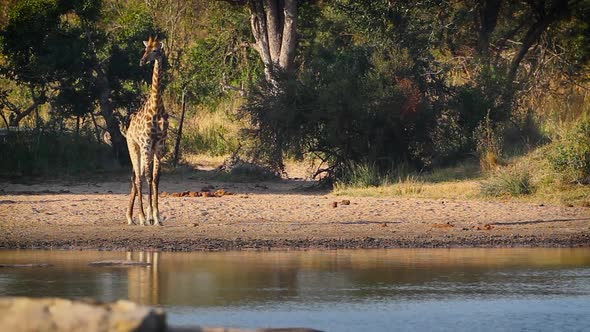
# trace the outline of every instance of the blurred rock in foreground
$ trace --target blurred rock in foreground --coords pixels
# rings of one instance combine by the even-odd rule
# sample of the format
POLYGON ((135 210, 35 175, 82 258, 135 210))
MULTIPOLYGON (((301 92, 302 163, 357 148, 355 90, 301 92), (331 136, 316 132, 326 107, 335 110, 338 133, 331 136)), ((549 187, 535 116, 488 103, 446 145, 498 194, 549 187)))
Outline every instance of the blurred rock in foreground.
POLYGON ((110 303, 102 303, 91 300, 73 300, 54 298, 0 297, 0 331, 23 332, 104 332, 109 331, 124 332, 128 331, 141 332, 311 332, 315 330, 307 329, 271 329, 249 330, 219 328, 189 327, 176 328, 167 326, 165 312, 161 309, 157 309, 139 305, 129 301, 121 300, 110 303))

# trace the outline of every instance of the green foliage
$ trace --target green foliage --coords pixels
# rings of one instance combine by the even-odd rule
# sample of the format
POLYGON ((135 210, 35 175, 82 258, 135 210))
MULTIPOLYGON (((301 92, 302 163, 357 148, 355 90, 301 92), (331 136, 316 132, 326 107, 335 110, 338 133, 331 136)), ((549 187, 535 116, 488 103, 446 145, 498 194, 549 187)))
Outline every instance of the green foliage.
POLYGON ((183 67, 177 80, 171 88, 180 93, 184 88, 188 93, 189 99, 198 104, 206 104, 214 106, 227 97, 226 91, 222 89, 221 83, 238 87, 242 86, 246 88, 257 82, 263 72, 263 68, 258 54, 252 47, 248 47, 252 34, 247 13, 223 2, 211 4, 211 15, 208 25, 204 26, 206 37, 197 39, 189 48, 184 51, 183 67))
POLYGON ((146 7, 138 6, 129 9, 121 15, 118 24, 122 27, 109 33, 99 28, 102 0, 59 1, 55 0, 29 0, 19 2, 15 7, 11 9, 9 22, 1 34, 2 50, 6 57, 7 62, 3 69, 4 74, 22 84, 29 84, 42 87, 45 91, 50 86, 56 86, 51 103, 54 109, 61 112, 65 116, 82 115, 92 111, 98 98, 99 72, 102 64, 106 65, 105 73, 112 92, 111 99, 115 107, 138 105, 140 91, 137 81, 150 79, 149 70, 139 68, 137 58, 143 48, 142 42, 147 36, 158 32, 146 7))
POLYGON ((408 50, 388 43, 376 47, 369 35, 354 41, 349 36, 360 31, 349 31, 353 19, 338 17, 338 11, 328 9, 322 17, 303 22, 302 35, 306 42, 301 48, 300 61, 304 62, 296 76, 290 76, 280 73, 275 74, 279 79, 278 87, 271 83, 263 82, 250 93, 247 104, 241 110, 241 115, 250 120, 256 130, 250 133, 257 139, 255 159, 276 169, 281 169, 283 155, 301 156, 310 153, 320 157, 330 166, 326 171, 329 178, 340 180, 348 163, 363 163, 372 164, 383 173, 400 161, 407 161, 418 167, 422 167, 428 162, 430 150, 429 131, 434 123, 436 112, 424 97, 423 80, 419 69, 408 50))
POLYGON ((487 196, 519 196, 532 194, 535 190, 535 187, 532 181, 531 175, 529 171, 525 169, 509 168, 500 170, 492 174, 489 179, 481 183, 481 193, 487 196))
POLYGON ((89 134, 79 136, 69 133, 59 133, 51 131, 38 132, 34 131, 10 132, 0 140, 0 176, 10 177, 31 176, 40 176, 62 174, 85 174, 99 170, 105 170, 110 168, 112 164, 108 146, 97 144, 89 134))
MULTIPOLYGON (((143 42, 150 35, 165 39, 167 35, 156 26, 149 10, 145 5, 137 5, 132 7, 127 7, 116 17, 115 22, 121 28, 105 33, 100 55, 106 63, 106 73, 111 85, 112 94, 111 98, 116 108, 122 108, 129 112, 135 112, 140 106, 143 94, 141 82, 148 83, 151 79, 152 70, 150 66, 139 67, 138 62, 144 48, 143 42)), ((166 76, 162 83, 165 87, 168 82, 166 76)))
POLYGON ((549 155, 549 160, 552 167, 556 172, 559 172, 563 180, 567 182, 571 182, 586 183, 590 182, 590 120, 586 119, 565 134, 563 138, 554 144, 553 150, 549 155))
POLYGON ((364 162, 375 163, 378 168, 384 170, 389 169, 393 163, 403 160, 420 163, 420 151, 415 150, 413 144, 424 143, 427 138, 424 130, 431 118, 431 114, 421 100, 420 93, 410 79, 400 79, 398 83, 378 71, 370 61, 370 50, 364 47, 351 47, 338 51, 318 47, 317 52, 298 78, 283 77, 278 88, 271 83, 263 83, 249 95, 248 102, 241 110, 243 116, 248 117, 257 129, 253 133, 258 142, 258 160, 280 170, 283 153, 298 156, 309 153, 314 153, 327 161, 331 166, 327 174, 339 178, 346 162, 364 162))
MULTIPOLYGON (((535 113, 534 120, 541 119, 538 110, 525 102, 553 92, 557 103, 574 100, 563 87, 587 86, 590 55, 590 7, 587 0, 566 3, 571 7, 547 26, 528 49, 522 49, 527 31, 552 14, 548 9, 565 2, 554 1, 518 2, 503 1, 488 31, 482 24, 488 7, 475 2, 431 0, 417 2, 376 0, 299 1, 296 68, 290 73, 276 73, 278 84, 265 81, 260 56, 253 46, 249 12, 242 6, 233 6, 224 1, 191 1, 189 5, 181 1, 21 0, 4 9, 0 34, 0 75, 11 83, 2 91, 15 107, 2 109, 12 115, 39 100, 45 116, 66 123, 68 118, 85 116, 106 102, 120 114, 137 110, 151 74, 151 67, 138 67, 143 41, 150 34, 170 39, 170 67, 165 78, 167 106, 173 113, 180 95, 186 93, 189 106, 201 105, 206 114, 189 114, 193 118, 212 116, 229 103, 233 115, 241 97, 229 90, 241 87, 248 92, 247 102, 238 113, 252 127, 240 129, 253 140, 243 143, 251 148, 249 157, 279 172, 286 156, 298 158, 310 154, 323 159, 328 179, 368 185, 384 181, 393 166, 404 164, 415 170, 428 170, 479 155, 484 169, 494 169, 505 157, 544 141, 529 113, 535 113), (521 60, 515 57, 523 50, 526 54, 521 60)), ((225 155, 237 147, 239 125, 231 125, 232 115, 221 120, 186 127, 182 143, 184 151, 225 155)), ((588 182, 586 132, 556 142, 551 164, 567 181, 588 182)), ((588 104, 583 93, 578 93, 576 104, 588 104)))
POLYGON ((365 163, 349 163, 345 168, 341 177, 338 184, 352 187, 363 188, 382 185, 383 181, 383 178, 381 173, 375 164, 365 163))

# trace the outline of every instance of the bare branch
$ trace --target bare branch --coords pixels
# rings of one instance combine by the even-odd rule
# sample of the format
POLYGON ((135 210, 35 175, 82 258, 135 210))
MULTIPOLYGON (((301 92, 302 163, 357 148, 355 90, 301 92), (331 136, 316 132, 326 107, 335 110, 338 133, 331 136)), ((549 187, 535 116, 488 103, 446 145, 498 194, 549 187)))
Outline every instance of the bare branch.
POLYGON ((244 88, 243 82, 242 81, 241 87, 238 87, 228 84, 226 74, 224 73, 223 75, 222 82, 220 82, 220 84, 222 88, 223 91, 228 91, 228 90, 240 92, 238 93, 243 97, 247 96, 247 92, 244 88))

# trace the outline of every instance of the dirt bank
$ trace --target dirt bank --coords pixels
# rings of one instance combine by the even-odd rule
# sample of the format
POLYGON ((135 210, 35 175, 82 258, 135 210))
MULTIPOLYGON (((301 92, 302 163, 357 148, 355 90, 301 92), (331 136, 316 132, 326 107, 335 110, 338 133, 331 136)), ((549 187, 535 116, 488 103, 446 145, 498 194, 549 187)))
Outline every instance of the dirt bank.
POLYGON ((128 195, 128 181, 124 176, 110 182, 64 183, 51 183, 31 185, 0 183, 0 248, 129 249, 192 250, 348 248, 511 246, 590 246, 590 208, 504 202, 454 201, 395 198, 347 197, 303 190, 307 183, 299 181, 288 181, 265 183, 218 183, 193 179, 187 176, 168 176, 163 179, 162 190, 169 193, 188 191, 198 192, 213 187, 212 191, 221 188, 234 194, 220 197, 176 197, 165 194, 160 200, 160 208, 165 226, 126 226, 124 217, 128 195))

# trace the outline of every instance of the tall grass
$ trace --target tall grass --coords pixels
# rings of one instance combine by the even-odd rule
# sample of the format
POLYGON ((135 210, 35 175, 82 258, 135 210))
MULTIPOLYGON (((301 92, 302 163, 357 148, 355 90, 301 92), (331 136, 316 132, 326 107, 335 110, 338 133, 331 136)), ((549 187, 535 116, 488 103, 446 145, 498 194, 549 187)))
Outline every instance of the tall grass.
POLYGON ((377 186, 383 183, 387 178, 382 176, 375 164, 371 163, 349 163, 345 168, 340 180, 336 184, 340 186, 363 188, 377 186))
POLYGON ((553 144, 553 148, 549 156, 549 161, 553 169, 560 174, 562 181, 567 182, 583 183, 587 184, 590 183, 590 119, 584 119, 575 126, 566 132, 563 137, 553 144))
POLYGON ((222 102, 214 108, 205 106, 198 108, 194 114, 190 114, 185 121, 181 143, 183 154, 206 154, 212 156, 221 156, 226 155, 234 151, 238 147, 240 140, 240 132, 243 127, 243 123, 235 119, 232 112, 239 106, 238 101, 230 99, 222 102))
POLYGON ((395 187, 394 192, 395 195, 409 195, 418 194, 422 191, 423 181, 419 175, 410 173, 407 165, 401 164, 385 173, 381 172, 375 164, 369 163, 351 163, 344 168, 344 173, 339 182, 336 182, 334 188, 336 192, 346 191, 350 189, 363 189, 379 187, 395 187))
POLYGON ((500 170, 491 175, 487 180, 481 182, 481 191, 483 195, 490 196, 517 196, 528 195, 534 193, 535 189, 530 172, 523 169, 510 168, 500 170))

